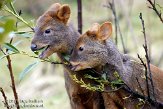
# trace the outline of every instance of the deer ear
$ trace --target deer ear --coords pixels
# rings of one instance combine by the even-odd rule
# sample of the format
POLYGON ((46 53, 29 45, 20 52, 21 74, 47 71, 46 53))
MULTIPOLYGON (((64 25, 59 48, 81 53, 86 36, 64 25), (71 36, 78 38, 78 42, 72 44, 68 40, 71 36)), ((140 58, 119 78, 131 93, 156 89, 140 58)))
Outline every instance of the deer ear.
POLYGON ((87 32, 88 37, 89 36, 93 35, 97 35, 98 33, 98 32, 100 25, 98 23, 94 23, 91 27, 91 29, 90 27, 88 31, 87 32))
POLYGON ((99 24, 98 23, 94 23, 89 30, 92 34, 97 34, 99 29, 99 24))
POLYGON ((66 24, 70 16, 71 11, 69 6, 66 4, 62 6, 61 6, 58 11, 57 13, 57 17, 66 24))
POLYGON ((61 4, 59 3, 54 3, 54 4, 50 6, 50 8, 44 13, 47 15, 52 16, 50 17, 55 17, 57 13, 61 6, 61 4))
POLYGON ((58 13, 57 12, 61 6, 61 4, 59 3, 54 3, 54 4, 50 6, 50 8, 46 11, 53 11, 54 13, 58 13))
POLYGON ((111 22, 106 22, 102 24, 99 29, 98 39, 101 40, 105 40, 109 38, 111 36, 112 32, 112 26, 111 22))

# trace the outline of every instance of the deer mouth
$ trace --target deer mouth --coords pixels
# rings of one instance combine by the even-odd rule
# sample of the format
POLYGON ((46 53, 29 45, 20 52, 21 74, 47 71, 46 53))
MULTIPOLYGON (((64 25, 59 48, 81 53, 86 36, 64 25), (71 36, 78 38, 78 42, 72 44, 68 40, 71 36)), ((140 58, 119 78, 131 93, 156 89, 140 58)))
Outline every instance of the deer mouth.
POLYGON ((80 69, 83 67, 79 64, 72 66, 71 70, 76 71, 82 70, 80 69))
POLYGON ((51 55, 50 50, 51 52, 51 47, 52 46, 48 45, 44 47, 43 47, 40 49, 38 50, 41 51, 41 52, 39 56, 40 59, 44 59, 51 55))
POLYGON ((76 71, 83 70, 88 68, 92 68, 88 66, 84 63, 78 62, 74 62, 70 61, 70 62, 72 66, 71 70, 76 71))

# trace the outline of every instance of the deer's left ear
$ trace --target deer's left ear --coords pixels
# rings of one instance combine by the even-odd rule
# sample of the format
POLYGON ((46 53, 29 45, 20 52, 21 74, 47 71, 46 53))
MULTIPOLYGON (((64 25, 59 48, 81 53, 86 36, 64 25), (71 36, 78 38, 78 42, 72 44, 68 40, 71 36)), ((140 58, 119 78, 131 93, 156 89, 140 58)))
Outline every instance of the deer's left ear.
POLYGON ((65 4, 66 5, 62 5, 59 10, 57 14, 57 16, 59 19, 60 20, 64 22, 64 23, 68 23, 67 22, 70 17, 71 10, 70 9, 69 5, 65 4))
POLYGON ((106 22, 102 24, 99 29, 98 39, 101 40, 105 40, 109 38, 111 36, 112 32, 112 26, 111 22, 106 22))

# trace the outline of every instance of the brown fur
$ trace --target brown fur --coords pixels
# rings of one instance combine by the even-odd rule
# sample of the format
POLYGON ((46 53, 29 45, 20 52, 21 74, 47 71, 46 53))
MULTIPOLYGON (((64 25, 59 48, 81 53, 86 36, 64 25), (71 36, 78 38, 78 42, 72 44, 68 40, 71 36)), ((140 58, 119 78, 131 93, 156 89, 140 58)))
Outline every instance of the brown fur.
MULTIPOLYGON (((63 63, 64 62, 66 61, 63 56, 62 54, 70 55, 71 52, 79 36, 79 33, 74 29, 72 25, 68 23, 68 20, 70 16, 70 9, 68 5, 62 5, 58 3, 54 3, 42 16, 41 15, 37 21, 35 30, 35 34, 32 41, 31 48, 34 52, 35 51, 41 48, 47 47, 47 49, 43 51, 40 55, 40 59, 41 57, 43 59, 48 57, 54 53, 57 53, 63 63), (46 33, 47 29, 50 29, 50 33, 46 33)), ((64 66, 65 70, 64 76, 65 78, 65 86, 67 90, 69 97, 72 109, 102 109, 104 108, 103 101, 101 93, 97 92, 90 91, 84 88, 83 88, 78 84, 72 80, 71 76, 72 74, 76 74, 76 72, 72 71, 69 66, 64 66)), ((85 71, 81 71, 77 73, 77 78, 81 78, 85 71)), ((89 82, 89 79, 84 81, 89 82)))
MULTIPOLYGON (((70 59, 71 64, 75 67, 72 68, 76 71, 82 70, 88 68, 102 68, 99 66, 103 66, 106 65, 107 67, 107 74, 109 78, 109 80, 115 80, 114 74, 112 74, 116 71, 117 71, 124 82, 130 87, 132 91, 139 93, 139 94, 147 96, 146 80, 143 78, 145 74, 144 69, 144 67, 136 60, 134 60, 129 57, 125 56, 119 52, 114 44, 109 38, 112 32, 112 27, 110 22, 105 22, 105 23, 100 26, 100 25, 96 24, 91 27, 88 31, 81 36, 78 40, 75 48, 70 59), (137 77, 141 87, 140 89, 138 82, 136 80, 137 77)), ((119 90, 119 91, 108 94, 108 96, 104 96, 104 102, 107 98, 113 100, 110 102, 114 105, 114 104, 118 104, 118 102, 120 102, 119 106, 122 108, 125 107, 130 109, 134 106, 138 104, 138 99, 131 97, 130 96, 127 100, 123 100, 123 96, 129 95, 129 93, 125 91, 121 90, 119 90)), ((152 65, 151 64, 151 69, 154 83, 155 89, 156 98, 158 102, 163 103, 163 84, 161 84, 163 81, 163 71, 162 71, 158 68, 152 65)), ((144 108, 150 108, 146 104, 144 108)), ((150 87, 151 89, 151 85, 150 83, 150 87)), ((117 107, 115 106, 115 108, 119 108, 117 107)), ((106 101, 105 104, 106 106, 106 101)))

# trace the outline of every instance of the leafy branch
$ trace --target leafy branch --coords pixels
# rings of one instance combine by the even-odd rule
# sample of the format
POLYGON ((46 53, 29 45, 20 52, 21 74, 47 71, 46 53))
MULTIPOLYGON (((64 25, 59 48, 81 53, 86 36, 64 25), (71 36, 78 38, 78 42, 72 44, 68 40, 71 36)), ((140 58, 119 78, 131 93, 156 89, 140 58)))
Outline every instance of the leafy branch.
POLYGON ((14 11, 10 10, 6 5, 3 7, 3 10, 6 11, 11 14, 19 20, 29 27, 34 31, 34 28, 26 21, 15 11, 15 8, 14 8, 12 3, 10 3, 12 8, 14 11))
POLYGON ((90 83, 86 84, 81 77, 80 81, 76 76, 77 75, 71 75, 72 81, 73 79, 76 83, 80 84, 80 86, 92 91, 98 91, 103 92, 104 90, 104 84, 102 83, 99 84, 101 85, 96 85, 92 86, 90 83))
POLYGON ((96 84, 89 84, 91 83, 86 84, 81 77, 79 80, 76 76, 77 75, 71 75, 72 81, 73 79, 76 83, 80 84, 80 86, 92 91, 107 92, 107 93, 114 92, 122 88, 124 83, 123 82, 120 78, 117 72, 116 72, 114 73, 116 78, 117 78, 117 80, 111 81, 109 81, 105 79, 102 77, 94 77, 88 74, 86 74, 85 73, 84 78, 93 80, 93 81, 98 83, 96 84), (109 87, 109 89, 106 89, 106 87, 109 87), (120 85, 120 87, 116 87, 119 85, 120 85))

